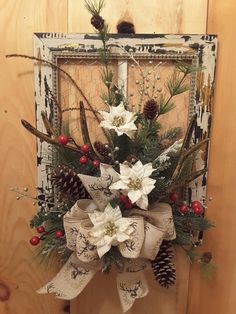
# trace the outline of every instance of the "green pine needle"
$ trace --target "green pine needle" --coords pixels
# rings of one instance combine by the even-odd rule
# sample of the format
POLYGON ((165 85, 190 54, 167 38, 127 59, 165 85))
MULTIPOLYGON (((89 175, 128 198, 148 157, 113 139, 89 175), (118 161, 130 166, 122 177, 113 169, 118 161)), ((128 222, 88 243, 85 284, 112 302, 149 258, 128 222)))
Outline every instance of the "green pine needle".
POLYGON ((205 279, 209 279, 208 280, 212 278, 216 270, 216 265, 215 265, 211 263, 200 262, 200 268, 203 275, 205 279))
POLYGON ((185 83, 185 79, 186 75, 182 76, 181 77, 180 73, 175 70, 171 76, 169 78, 166 84, 166 86, 168 90, 171 97, 181 94, 185 92, 189 89, 189 85, 185 83))
POLYGON ((100 1, 92 0, 85 0, 85 7, 91 15, 100 15, 101 10, 104 8, 105 4, 105 0, 98 0, 100 1))

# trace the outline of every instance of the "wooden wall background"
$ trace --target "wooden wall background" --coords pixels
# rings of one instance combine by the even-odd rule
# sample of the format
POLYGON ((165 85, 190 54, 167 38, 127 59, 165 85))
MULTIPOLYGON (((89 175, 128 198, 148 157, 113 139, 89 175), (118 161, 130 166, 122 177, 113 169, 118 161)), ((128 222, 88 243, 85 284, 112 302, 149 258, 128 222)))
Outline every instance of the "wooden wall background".
MULTIPOLYGON (((64 303, 49 296, 39 296, 34 292, 44 282, 51 277, 51 272, 38 265, 33 257, 33 249, 27 244, 32 233, 27 224, 35 209, 29 201, 16 201, 15 196, 8 191, 11 185, 28 186, 32 191, 36 182, 35 139, 20 126, 20 118, 24 118, 34 124, 34 101, 32 64, 25 60, 4 59, 5 54, 14 53, 32 54, 32 33, 37 31, 50 32, 87 32, 92 30, 89 24, 89 18, 83 7, 82 0, 0 0, 0 145, 1 149, 0 160, 1 167, 0 196, 0 314, 17 314, 34 313, 57 314, 65 312, 64 303)), ((204 247, 213 251, 218 269, 213 280, 206 282, 201 278, 197 267, 191 268, 187 313, 180 312, 176 314, 234 314, 236 306, 235 294, 236 290, 236 256, 234 247, 236 212, 234 196, 236 191, 236 169, 235 165, 236 145, 235 119, 236 115, 236 91, 234 84, 236 77, 236 62, 234 56, 236 45, 234 39, 236 31, 235 17, 236 13, 236 4, 234 0, 217 1, 211 0, 157 0, 153 1, 139 0, 107 0, 107 6, 104 15, 114 30, 118 21, 128 19, 134 22, 137 32, 152 33, 217 33, 219 37, 219 50, 217 66, 217 76, 210 157, 210 166, 208 186, 208 214, 215 222, 217 228, 205 236, 204 247)), ((89 297, 101 289, 109 301, 110 286, 99 286, 99 279, 92 288, 77 301, 72 303, 73 314, 78 313, 85 314, 86 308, 90 306, 91 310, 86 313, 96 314, 96 306, 89 297)), ((156 304, 147 303, 145 312, 152 314, 154 306, 158 308, 156 304)), ((99 314, 108 314, 113 311, 111 306, 109 311, 103 311, 99 314)), ((172 314, 168 310, 157 314, 172 314)))

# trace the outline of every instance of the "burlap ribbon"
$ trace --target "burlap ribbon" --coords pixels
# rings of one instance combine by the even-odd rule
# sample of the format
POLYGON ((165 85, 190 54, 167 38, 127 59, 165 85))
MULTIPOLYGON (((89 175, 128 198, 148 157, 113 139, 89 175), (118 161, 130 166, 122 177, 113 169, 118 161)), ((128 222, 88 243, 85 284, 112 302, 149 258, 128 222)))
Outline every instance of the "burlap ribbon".
MULTIPOLYGON (((118 248, 122 256, 126 258, 124 272, 117 274, 117 288, 124 313, 130 309, 137 298, 141 298, 147 295, 148 291, 148 286, 143 271, 149 264, 149 260, 153 260, 156 256, 163 240, 171 240, 176 237, 171 206, 165 203, 156 203, 151 206, 147 212, 139 209, 132 209, 129 218, 134 230, 129 239, 119 244, 118 248)), ((64 225, 67 242, 67 247, 74 252, 66 263, 55 277, 43 287, 38 290, 38 293, 55 293, 58 298, 71 300, 76 297, 85 287, 93 277, 97 271, 101 270, 102 264, 98 256, 96 246, 91 243, 89 232, 92 226, 88 213, 96 210, 97 206, 92 200, 79 200, 64 217, 64 225)))

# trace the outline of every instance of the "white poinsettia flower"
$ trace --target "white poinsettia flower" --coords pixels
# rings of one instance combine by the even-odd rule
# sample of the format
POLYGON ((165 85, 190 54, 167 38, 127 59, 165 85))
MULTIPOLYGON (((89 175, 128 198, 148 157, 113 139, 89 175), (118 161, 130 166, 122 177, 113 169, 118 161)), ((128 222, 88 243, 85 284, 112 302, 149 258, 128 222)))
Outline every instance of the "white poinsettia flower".
POLYGON ((120 169, 119 180, 111 185, 109 189, 116 190, 122 190, 125 194, 126 192, 132 203, 136 203, 141 209, 147 209, 148 205, 148 199, 147 195, 154 189, 156 180, 149 177, 154 170, 151 163, 149 163, 144 165, 140 162, 142 161, 138 161, 131 167, 125 164, 120 164, 120 169))
POLYGON ((126 110, 122 102, 121 104, 116 107, 114 106, 109 106, 109 112, 103 111, 99 111, 102 116, 104 120, 100 123, 100 126, 107 129, 114 130, 118 135, 119 136, 123 134, 125 134, 129 137, 131 138, 134 132, 137 128, 135 124, 134 123, 137 118, 136 114, 132 112, 126 110))
POLYGON ((119 206, 116 206, 114 209, 109 203, 103 212, 97 211, 88 214, 90 219, 94 226, 92 228, 90 232, 90 242, 97 246, 97 251, 100 258, 107 252, 110 250, 111 246, 116 246, 120 243, 125 241, 129 239, 131 234, 134 232, 134 228, 132 227, 130 219, 122 217, 122 215, 119 206))

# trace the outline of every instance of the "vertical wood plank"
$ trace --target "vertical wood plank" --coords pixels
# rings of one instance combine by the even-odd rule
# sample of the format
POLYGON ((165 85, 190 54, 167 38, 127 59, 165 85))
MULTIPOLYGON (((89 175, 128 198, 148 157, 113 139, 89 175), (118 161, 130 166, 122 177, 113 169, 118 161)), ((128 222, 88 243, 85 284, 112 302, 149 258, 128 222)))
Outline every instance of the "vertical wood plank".
POLYGON ((236 286, 235 240, 236 232, 235 233, 236 207, 234 198, 236 190, 236 169, 235 165, 236 145, 235 120, 236 114, 236 92, 235 88, 236 72, 236 65, 235 54, 236 46, 235 39, 236 26, 235 22, 236 4, 234 0, 220 1, 209 0, 208 25, 207 29, 208 33, 217 33, 219 40, 219 47, 217 65, 215 98, 214 105, 209 166, 208 187, 208 210, 207 214, 215 223, 217 229, 205 234, 204 241, 204 250, 212 250, 215 262, 217 266, 216 274, 212 280, 208 281, 201 278, 198 267, 193 268, 190 277, 190 289, 188 313, 195 314, 199 313, 204 314, 212 313, 219 314, 224 313, 231 314, 235 314, 236 302, 235 296, 236 286))
POLYGON ((1 216, 0 227, 0 302, 0 314, 47 313, 63 313, 63 302, 47 296, 38 296, 35 291, 52 275, 44 266, 38 264, 38 260, 34 258, 33 248, 29 246, 28 240, 34 232, 30 230, 28 223, 36 209, 29 200, 16 201, 15 195, 8 191, 11 185, 28 186, 33 194, 36 180, 35 139, 21 127, 20 119, 24 118, 34 124, 34 99, 33 76, 33 66, 31 62, 23 59, 6 59, 4 54, 17 53, 23 53, 32 55, 32 33, 38 31, 67 31, 67 0, 56 0, 52 1, 46 0, 14 0, 8 1, 0 0, 0 32, 1 36, 0 61, 1 70, 0 77, 0 102, 1 106, 0 115, 0 138, 1 152, 0 156, 1 170, 1 182, 0 195, 1 203, 0 212, 1 216), (4 300, 4 295, 8 290, 10 294, 8 300, 4 300))
MULTIPOLYGON (((120 21, 125 20, 133 22, 136 28, 136 33, 205 33, 206 29, 207 5, 207 1, 203 0, 198 1, 190 0, 167 0, 147 1, 141 0, 137 1, 133 0, 115 0, 111 1, 106 1, 106 6, 102 14, 111 28, 111 32, 116 32, 116 26, 120 21)), ((154 280, 150 272, 147 277, 150 289, 149 295, 145 299, 136 301, 135 306, 127 313, 144 314, 142 313, 175 314, 185 314, 186 310, 188 289, 189 264, 185 256, 181 250, 178 250, 176 258, 178 279, 176 286, 166 291, 158 286, 154 280)), ((116 288, 116 282, 115 275, 105 276, 99 273, 77 299, 71 302, 71 314, 83 313, 84 314, 121 314, 121 309, 116 288)), ((85 32, 95 32, 90 24, 90 17, 84 7, 83 1, 68 0, 68 31, 81 33, 85 32)))
MULTIPOLYGON (((158 0, 154 1, 138 0, 113 0, 111 1, 106 1, 106 6, 103 11, 103 15, 109 24, 112 32, 116 33, 116 26, 120 21, 125 20, 132 21, 136 28, 136 33, 173 33, 177 34, 186 33, 192 34, 201 33, 205 33, 206 29, 207 0, 158 0)), ((68 0, 68 32, 74 32, 85 33, 94 31, 90 23, 90 18, 89 13, 84 9, 84 1, 68 0)))

